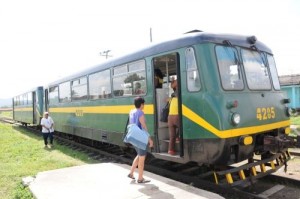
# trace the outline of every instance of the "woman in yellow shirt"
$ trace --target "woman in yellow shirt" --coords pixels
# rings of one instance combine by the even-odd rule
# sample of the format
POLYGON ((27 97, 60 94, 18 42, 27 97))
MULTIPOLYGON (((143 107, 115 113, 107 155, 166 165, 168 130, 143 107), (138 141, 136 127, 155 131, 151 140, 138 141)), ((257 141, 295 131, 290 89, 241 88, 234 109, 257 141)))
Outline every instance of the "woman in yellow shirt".
POLYGON ((175 150, 176 134, 176 130, 179 129, 179 121, 178 110, 178 106, 177 87, 177 80, 173 80, 171 83, 171 87, 175 92, 174 91, 174 96, 169 100, 171 100, 170 105, 168 120, 169 134, 170 139, 168 152, 170 155, 174 155, 176 154, 175 150))

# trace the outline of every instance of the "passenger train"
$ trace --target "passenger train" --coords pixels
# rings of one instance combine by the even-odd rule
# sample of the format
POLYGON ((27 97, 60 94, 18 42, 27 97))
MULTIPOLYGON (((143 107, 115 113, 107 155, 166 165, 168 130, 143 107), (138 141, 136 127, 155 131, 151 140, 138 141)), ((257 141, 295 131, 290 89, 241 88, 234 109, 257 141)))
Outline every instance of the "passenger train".
POLYGON ((133 101, 135 97, 142 96, 145 100, 145 107, 144 111, 149 132, 154 141, 154 147, 150 154, 157 158, 181 163, 194 162, 203 165, 225 166, 247 160, 253 160, 254 155, 261 156, 261 161, 281 153, 288 160, 287 148, 293 144, 288 137, 290 130, 289 110, 287 106, 289 100, 280 88, 274 57, 270 48, 253 36, 247 36, 228 34, 215 34, 199 31, 192 31, 172 40, 153 44, 143 49, 119 58, 110 59, 99 65, 53 82, 46 86, 37 88, 13 98, 14 119, 25 124, 33 124, 38 125, 44 111, 48 111, 55 122, 55 130, 70 137, 78 137, 94 144, 103 142, 126 147, 122 140, 126 126, 129 111, 134 108, 133 101), (178 85, 178 102, 180 121, 179 135, 180 139, 176 142, 176 155, 167 154, 169 141, 168 124, 160 121, 160 112, 166 103, 166 99, 171 96, 170 81, 171 77, 177 79, 178 85), (154 71, 159 69, 164 75, 162 88, 155 88, 154 81, 155 76, 154 71), (136 93, 138 83, 142 92, 136 93))

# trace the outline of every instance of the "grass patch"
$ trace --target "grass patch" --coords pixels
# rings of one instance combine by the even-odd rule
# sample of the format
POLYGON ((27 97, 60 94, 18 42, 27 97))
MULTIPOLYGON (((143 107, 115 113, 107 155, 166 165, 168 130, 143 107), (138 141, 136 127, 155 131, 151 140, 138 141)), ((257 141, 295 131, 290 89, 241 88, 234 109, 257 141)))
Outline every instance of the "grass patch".
POLYGON ((13 117, 13 112, 11 111, 0 111, 0 117, 14 118, 13 117))
POLYGON ((33 198, 29 190, 21 185, 22 178, 28 176, 33 176, 42 171, 50 170, 68 167, 81 165, 89 163, 95 163, 96 161, 92 160, 85 154, 73 150, 67 147, 58 145, 51 149, 45 148, 43 143, 42 136, 37 136, 20 127, 7 124, 0 123, 0 176, 0 198, 10 199, 13 198, 33 198))
POLYGON ((290 117, 291 124, 294 125, 299 125, 300 127, 300 116, 295 116, 297 117, 290 117))

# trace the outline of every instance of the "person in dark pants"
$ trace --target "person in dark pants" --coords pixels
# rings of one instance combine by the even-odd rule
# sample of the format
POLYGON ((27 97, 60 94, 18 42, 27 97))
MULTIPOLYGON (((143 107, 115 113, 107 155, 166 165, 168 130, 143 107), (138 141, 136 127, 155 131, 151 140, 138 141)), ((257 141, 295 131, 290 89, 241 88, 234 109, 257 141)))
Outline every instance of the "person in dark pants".
POLYGON ((54 126, 54 122, 51 117, 50 117, 48 112, 46 112, 45 111, 44 116, 41 121, 42 130, 44 141, 45 147, 47 147, 48 143, 48 136, 50 140, 50 145, 53 146, 53 138, 54 126))

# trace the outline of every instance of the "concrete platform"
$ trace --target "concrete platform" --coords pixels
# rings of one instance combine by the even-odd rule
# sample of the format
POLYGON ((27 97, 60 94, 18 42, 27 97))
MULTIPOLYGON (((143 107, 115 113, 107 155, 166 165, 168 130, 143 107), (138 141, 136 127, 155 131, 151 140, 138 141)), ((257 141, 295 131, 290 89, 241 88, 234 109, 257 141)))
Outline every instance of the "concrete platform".
MULTIPOLYGON (((35 179, 30 183, 29 187, 36 199, 63 199, 67 198, 74 199, 110 198, 115 199, 131 199, 135 198, 144 199, 148 198, 155 199, 202 199, 206 198, 213 199, 221 199, 222 197, 214 193, 192 187, 188 185, 144 171, 144 178, 152 181, 150 183, 140 184, 133 180, 127 177, 130 167, 127 165, 111 163, 102 163, 100 164, 95 164, 79 166, 61 169, 42 172, 38 173, 35 179)), ((137 177, 137 173, 135 173, 135 177, 137 177)))

